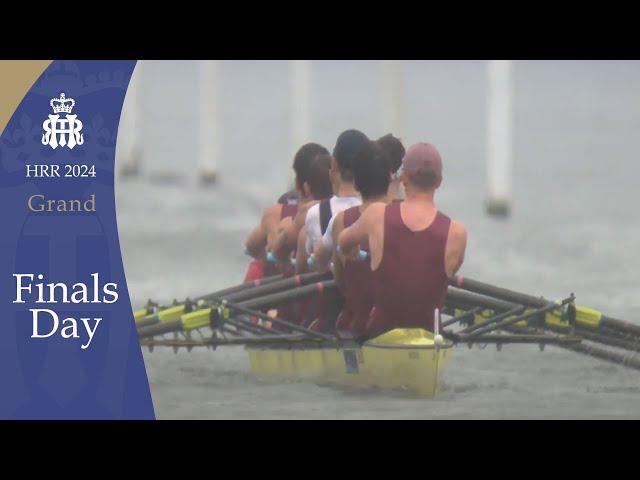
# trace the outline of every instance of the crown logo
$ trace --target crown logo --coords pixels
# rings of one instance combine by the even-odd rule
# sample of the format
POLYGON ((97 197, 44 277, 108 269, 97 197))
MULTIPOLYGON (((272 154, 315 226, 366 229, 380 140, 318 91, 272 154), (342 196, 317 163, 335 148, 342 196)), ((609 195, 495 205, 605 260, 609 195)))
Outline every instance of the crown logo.
POLYGON ((75 104, 75 100, 71 98, 66 98, 65 93, 61 93, 59 98, 52 98, 50 102, 50 106, 52 107, 54 113, 71 113, 72 110, 75 104))

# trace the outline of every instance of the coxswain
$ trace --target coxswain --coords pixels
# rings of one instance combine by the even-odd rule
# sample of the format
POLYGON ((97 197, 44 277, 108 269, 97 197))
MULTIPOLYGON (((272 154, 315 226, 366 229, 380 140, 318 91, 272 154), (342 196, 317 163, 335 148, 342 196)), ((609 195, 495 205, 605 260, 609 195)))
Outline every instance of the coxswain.
POLYGON ((429 143, 418 143, 409 148, 403 160, 400 178, 405 191, 405 200, 401 202, 371 204, 354 224, 342 231, 337 239, 340 253, 349 259, 358 259, 361 244, 368 241, 370 250, 373 294, 373 307, 364 332, 368 336, 374 336, 395 328, 422 328, 433 331, 435 318, 434 309, 442 309, 449 281, 463 263, 467 239, 467 233, 463 224, 452 220, 437 209, 434 200, 435 192, 442 182, 442 159, 435 146, 429 143))

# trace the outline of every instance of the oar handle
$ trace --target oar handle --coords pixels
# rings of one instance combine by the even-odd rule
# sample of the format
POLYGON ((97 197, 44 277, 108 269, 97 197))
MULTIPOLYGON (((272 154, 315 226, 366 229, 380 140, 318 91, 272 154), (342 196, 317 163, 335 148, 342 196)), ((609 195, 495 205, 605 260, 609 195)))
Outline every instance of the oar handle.
MULTIPOLYGON (((361 249, 358 252, 358 260, 360 261, 364 261, 368 259, 369 257, 369 252, 361 249)), ((336 250, 338 254, 343 255, 342 251, 339 245, 336 250)))
POLYGON ((313 267, 316 263, 316 260, 314 254, 311 254, 307 259, 307 264, 309 267, 313 267))
MULTIPOLYGON (((266 260, 268 263, 277 264, 281 264, 286 263, 286 260, 282 260, 273 253, 273 252, 269 251, 266 255, 266 260)), ((291 258, 289 259, 290 263, 295 264, 295 259, 291 258)))

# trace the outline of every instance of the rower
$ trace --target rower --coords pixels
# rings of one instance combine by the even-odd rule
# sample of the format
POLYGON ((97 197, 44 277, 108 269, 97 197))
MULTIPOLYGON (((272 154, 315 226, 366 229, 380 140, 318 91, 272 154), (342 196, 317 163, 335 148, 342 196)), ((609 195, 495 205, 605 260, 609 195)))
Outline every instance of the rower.
POLYGON ((353 185, 353 176, 350 166, 353 158, 360 148, 369 141, 366 135, 359 131, 351 129, 344 132, 338 137, 331 161, 331 169, 330 173, 334 194, 331 198, 317 204, 309 204, 300 207, 295 218, 274 242, 273 251, 279 258, 289 255, 298 244, 300 233, 306 227, 306 236, 305 249, 308 255, 313 255, 315 244, 319 243, 321 236, 325 232, 331 215, 362 202, 353 185))
MULTIPOLYGON (((286 194, 281 197, 282 203, 273 204, 266 208, 259 224, 251 231, 246 240, 245 245, 247 253, 257 260, 250 264, 244 281, 252 281, 267 275, 278 273, 277 269, 274 265, 266 263, 267 245, 277 234, 282 220, 296 215, 299 203, 285 200, 286 194)), ((294 158, 293 167, 295 174, 296 189, 298 193, 299 201, 303 201, 311 196, 310 177, 311 164, 318 155, 329 153, 326 148, 316 143, 307 143, 300 148, 294 158)))
MULTIPOLYGON (((354 185, 353 169, 352 164, 354 159, 362 149, 368 146, 370 141, 365 134, 355 129, 342 132, 337 140, 333 152, 331 170, 332 180, 335 187, 335 195, 329 199, 311 207, 306 216, 305 225, 307 232, 306 250, 308 254, 313 254, 316 259, 328 259, 332 253, 332 248, 325 249, 321 238, 325 233, 333 216, 346 209, 361 204, 361 199, 354 185)), ((317 270, 326 270, 328 266, 325 260, 314 265, 317 270)))
POLYGON ((442 180, 442 161, 437 149, 430 143, 418 143, 409 148, 404 158, 400 177, 407 198, 402 202, 393 202, 387 205, 380 203, 371 204, 355 223, 341 232, 338 238, 338 244, 343 255, 351 260, 357 258, 360 244, 368 240, 370 249, 374 306, 365 329, 365 335, 376 335, 394 328, 409 328, 418 327, 434 331, 434 310, 442 308, 449 280, 463 263, 467 237, 464 225, 451 219, 436 208, 434 195, 442 180))
MULTIPOLYGON (((331 175, 335 193, 333 197, 309 208, 304 221, 306 236, 305 249, 308 255, 323 255, 322 248, 322 236, 325 232, 332 216, 350 207, 361 204, 361 199, 354 185, 352 166, 353 160, 358 153, 369 144, 369 139, 365 134, 352 128, 340 134, 335 145, 331 162, 331 175)), ((310 310, 311 314, 304 319, 304 324, 324 332, 329 332, 334 330, 337 317, 342 308, 343 298, 340 292, 332 289, 324 293, 322 297, 316 303, 318 308, 310 310)), ((312 268, 316 270, 326 270, 329 266, 317 263, 311 263, 312 268)))
MULTIPOLYGON (((334 278, 344 294, 344 306, 338 317, 336 324, 336 330, 340 336, 344 336, 345 332, 352 336, 362 336, 368 321, 373 302, 368 240, 366 240, 359 245, 360 255, 358 259, 348 259, 334 254, 334 278)), ((362 205, 351 207, 337 214, 332 220, 333 244, 337 245, 339 234, 357 221, 360 216, 373 204, 377 202, 388 203, 391 177, 390 172, 390 163, 388 157, 378 143, 371 142, 354 160, 353 167, 355 186, 362 198, 362 205)))
MULTIPOLYGON (((303 207, 308 204, 329 197, 332 193, 332 186, 329 175, 330 165, 330 154, 318 154, 311 162, 306 176, 307 180, 300 191, 299 202, 303 207)), ((302 299, 282 305, 278 309, 279 318, 295 323, 302 323, 306 318, 317 315, 316 302, 309 299, 302 299)), ((306 255, 303 243, 292 253, 295 260, 295 269, 297 273, 304 273, 306 269, 306 255)), ((288 216, 281 221, 278 227, 278 233, 281 234, 288 224, 292 222, 292 216, 288 216)), ((267 247, 268 253, 277 259, 273 252, 272 244, 268 243, 267 247)), ((288 260, 285 256, 287 269, 286 274, 292 273, 292 268, 288 260)), ((304 228, 300 235, 300 240, 304 239, 305 232, 304 228)))
MULTIPOLYGON (((400 183, 398 171, 402 164, 402 160, 405 154, 405 149, 400 140, 391 134, 388 134, 375 141, 384 154, 388 163, 388 167, 391 177, 387 196, 390 201, 401 201, 399 188, 400 183)), ((323 271, 328 268, 328 263, 334 253, 334 240, 333 225, 336 215, 329 222, 327 228, 322 237, 322 248, 315 248, 314 253, 314 258, 318 270, 323 271)))
MULTIPOLYGON (((299 196, 296 211, 296 215, 291 215, 286 217, 281 220, 278 226, 277 235, 271 238, 267 245, 267 250, 272 253, 274 258, 287 258, 289 254, 280 257, 281 253, 277 253, 280 239, 286 235, 286 231, 294 221, 294 217, 301 211, 306 211, 309 205, 317 204, 317 202, 330 197, 333 192, 333 188, 330 175, 331 156, 327 153, 318 155, 314 158, 309 167, 303 194, 299 196)), ((307 259, 304 244, 302 249, 296 247, 293 252, 296 266, 296 273, 306 273, 307 259)), ((298 243, 304 234, 300 233, 298 243)))

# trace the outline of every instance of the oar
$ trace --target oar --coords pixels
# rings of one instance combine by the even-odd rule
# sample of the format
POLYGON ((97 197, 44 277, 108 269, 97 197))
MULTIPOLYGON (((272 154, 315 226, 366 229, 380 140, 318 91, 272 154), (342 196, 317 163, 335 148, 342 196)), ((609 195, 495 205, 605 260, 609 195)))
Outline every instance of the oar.
POLYGON ((221 294, 214 293, 199 297, 191 302, 187 302, 162 309, 157 312, 138 321, 135 325, 139 328, 145 327, 159 323, 168 323, 178 320, 181 315, 190 311, 195 306, 199 308, 200 304, 226 299, 230 301, 238 302, 293 288, 299 286, 326 279, 331 277, 331 272, 322 273, 312 272, 287 278, 278 278, 265 284, 221 294))
MULTIPOLYGON (((519 307, 516 303, 498 299, 477 293, 468 292, 460 290, 454 287, 449 287, 445 302, 450 302, 457 306, 462 305, 468 308, 477 307, 479 306, 501 312, 507 311, 519 307)), ((632 368, 636 369, 640 369, 640 361, 633 356, 608 350, 592 345, 588 345, 581 343, 575 344, 558 344, 557 346, 576 352, 632 368)), ((545 328, 550 328, 545 325, 545 328)))
POLYGON ((458 316, 454 316, 448 320, 441 323, 443 328, 454 324, 460 322, 461 324, 465 324, 465 322, 473 320, 475 317, 475 315, 481 313, 484 309, 481 307, 476 307, 466 311, 458 316))
POLYGON ((506 311, 514 308, 520 306, 515 303, 497 299, 489 296, 462 290, 462 289, 450 286, 445 297, 445 303, 470 309, 475 307, 479 307, 499 311, 506 311))
MULTIPOLYGON (((283 279, 284 275, 279 274, 252 281, 246 282, 211 293, 197 298, 196 301, 201 300, 207 300, 207 299, 230 294, 264 285, 283 279)), ((134 318, 137 324, 146 317, 155 313, 156 313, 158 305, 154 303, 150 300, 144 308, 134 311, 134 318)))
MULTIPOLYGON (((458 275, 453 277, 450 283, 455 286, 473 292, 531 307, 540 308, 552 302, 541 297, 537 297, 492 285, 458 275)), ((636 336, 640 336, 640 325, 627 321, 621 320, 605 315, 601 312, 588 307, 576 306, 576 321, 578 325, 596 330, 603 328, 609 328, 614 330, 631 334, 636 336)))
POLYGON ((179 315, 178 318, 168 321, 161 322, 137 328, 138 337, 141 339, 173 332, 186 332, 205 327, 210 326, 215 319, 215 315, 214 308, 204 308, 179 315))
POLYGON ((520 344, 524 343, 531 344, 555 344, 578 343, 583 339, 578 336, 557 335, 537 334, 511 334, 507 335, 493 334, 488 334, 476 336, 469 338, 463 338, 456 333, 452 333, 446 332, 444 336, 455 343, 465 343, 470 344, 474 343, 485 344, 511 344, 515 343, 520 344))
MULTIPOLYGON (((335 288, 334 281, 325 281, 261 297, 236 304, 223 300, 220 306, 222 309, 227 308, 231 310, 269 320, 274 323, 305 334, 327 340, 334 340, 334 337, 310 330, 278 318, 273 318, 257 310, 261 308, 266 308, 323 291, 329 288, 335 288)), ((175 319, 138 328, 138 338, 145 338, 177 331, 188 331, 212 325, 216 321, 217 307, 213 306, 180 315, 175 319)), ((233 323, 238 318, 230 317, 223 320, 233 323)))
POLYGON ((228 295, 219 296, 215 299, 225 300, 237 303, 279 292, 287 291, 294 288, 299 287, 324 280, 329 280, 332 276, 331 272, 312 272, 306 274, 296 275, 271 284, 240 292, 228 295))
POLYGON ((482 332, 479 330, 486 328, 490 323, 495 325, 491 325, 499 328, 498 326, 502 320, 519 315, 526 309, 522 306, 517 306, 500 314, 493 316, 490 321, 474 324, 473 324, 466 328, 455 333, 459 335, 475 335, 481 333, 489 333, 487 332, 482 332))
MULTIPOLYGON (((213 325, 216 319, 217 309, 213 308, 204 308, 181 315, 175 320, 148 325, 137 329, 138 337, 142 339, 174 332, 186 332, 213 325)), ((275 331, 271 331, 262 326, 253 324, 249 321, 241 318, 229 318, 224 321, 234 326, 238 330, 237 335, 242 331, 250 332, 255 335, 265 336, 266 335, 271 336, 282 332, 275 331)), ((219 328, 225 329, 226 325, 221 325, 219 328)), ((229 333, 236 333, 228 330, 229 333)))
POLYGON ((618 364, 635 369, 640 370, 640 360, 637 355, 631 354, 631 355, 604 349, 593 345, 581 343, 566 345, 562 345, 562 348, 564 348, 596 358, 618 364))
MULTIPOLYGON (((512 315, 523 309, 523 305, 513 302, 498 299, 482 294, 467 291, 454 287, 449 286, 444 304, 449 307, 462 308, 467 310, 480 308, 491 310, 496 313, 492 320, 506 320, 509 316, 503 313, 508 312, 512 315)), ((525 319, 533 315, 539 314, 562 307, 563 303, 567 303, 570 300, 566 299, 561 303, 546 303, 541 307, 534 310, 526 311, 525 319)), ((546 329, 567 331, 570 326, 568 321, 561 320, 552 324, 547 321, 545 316, 545 322, 541 327, 546 329)), ((488 322, 484 322, 478 325, 472 325, 459 333, 466 333, 475 331, 489 324, 488 322)), ((519 318, 518 321, 524 320, 519 318)))
POLYGON ((249 308, 258 310, 261 309, 274 307, 283 303, 315 294, 321 294, 328 289, 337 288, 335 284, 334 280, 325 280, 285 291, 278 292, 273 294, 262 296, 241 302, 240 305, 249 308))
POLYGON ((525 307, 521 307, 521 312, 513 311, 518 309, 511 310, 511 315, 506 315, 502 318, 489 325, 485 324, 481 324, 475 331, 470 334, 471 337, 475 337, 480 335, 484 335, 496 330, 504 329, 521 321, 537 315, 541 315, 573 302, 575 298, 573 295, 565 299, 559 304, 549 304, 536 310, 532 310, 522 313, 525 307), (514 315, 511 318, 507 318, 512 315, 514 315))
POLYGON ((627 350, 640 352, 640 343, 623 339, 618 336, 608 335, 598 333, 591 330, 581 328, 577 328, 576 333, 586 339, 591 341, 608 345, 627 350))
POLYGON ((141 340, 141 345, 150 347, 157 346, 190 347, 199 346, 214 346, 237 345, 235 346, 268 344, 276 342, 297 342, 308 337, 301 334, 289 334, 287 335, 280 335, 265 337, 219 338, 219 337, 200 340, 168 339, 147 339, 141 340))
POLYGON ((229 310, 249 315, 255 316, 281 326, 300 333, 304 333, 308 337, 314 337, 325 340, 335 341, 336 337, 312 330, 277 317, 272 317, 259 311, 247 307, 246 304, 233 304, 223 301, 222 308, 229 308, 229 310))

